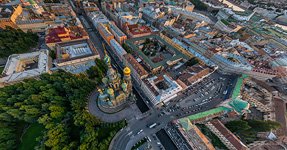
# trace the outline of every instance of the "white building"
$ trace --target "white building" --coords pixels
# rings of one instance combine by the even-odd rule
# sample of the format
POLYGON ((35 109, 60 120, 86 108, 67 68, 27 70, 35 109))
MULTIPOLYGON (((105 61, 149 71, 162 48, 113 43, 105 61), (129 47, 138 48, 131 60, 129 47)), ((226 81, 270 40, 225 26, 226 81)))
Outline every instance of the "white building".
POLYGON ((136 15, 130 12, 118 12, 117 14, 119 18, 120 24, 122 26, 126 23, 129 25, 137 24, 140 19, 139 15, 136 15))
POLYGON ((146 84, 152 93, 153 98, 152 101, 153 104, 156 105, 161 102, 166 103, 170 100, 176 97, 178 92, 182 91, 182 87, 175 81, 170 77, 167 75, 165 74, 161 76, 154 76, 150 78, 148 78, 146 84))
POLYGON ((197 20, 206 22, 210 24, 213 24, 213 21, 208 17, 202 14, 194 12, 188 11, 185 9, 179 7, 169 6, 169 10, 173 13, 177 15, 183 15, 188 18, 197 20))
MULTIPOLYGON (((252 14, 247 14, 247 13, 244 15, 242 15, 238 14, 231 9, 227 8, 224 8, 220 10, 216 16, 219 20, 222 19, 226 19, 230 16, 235 19, 239 21, 249 21, 255 13, 255 12, 250 13, 252 14)), ((243 14, 242 12, 241 14, 243 14)))
POLYGON ((3 86, 6 84, 10 84, 21 81, 28 78, 32 78, 41 75, 41 74, 49 72, 49 57, 48 50, 38 50, 40 51, 30 53, 18 54, 16 54, 10 55, 8 59, 4 69, 1 76, 0 81, 1 86, 3 86))
POLYGON ((123 62, 124 57, 125 53, 126 55, 127 53, 118 42, 114 39, 113 38, 110 42, 111 49, 113 50, 114 54, 118 57, 121 62, 123 62))
POLYGON ((98 24, 101 23, 108 23, 109 21, 109 20, 102 12, 98 11, 93 11, 95 12, 89 12, 87 15, 90 19, 94 26, 95 27, 97 28, 98 24))

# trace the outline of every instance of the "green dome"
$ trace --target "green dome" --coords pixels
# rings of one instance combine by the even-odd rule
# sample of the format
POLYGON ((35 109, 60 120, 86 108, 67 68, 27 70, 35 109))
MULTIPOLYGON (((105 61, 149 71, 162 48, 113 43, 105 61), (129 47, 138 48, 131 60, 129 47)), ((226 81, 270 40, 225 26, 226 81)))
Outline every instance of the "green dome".
POLYGON ((108 78, 104 77, 103 79, 102 77, 102 82, 106 85, 108 82, 108 78))
POLYGON ((106 56, 105 54, 104 61, 107 65, 109 65, 111 61, 110 62, 110 58, 107 54, 106 56))
POLYGON ((32 5, 37 4, 34 0, 28 0, 28 2, 32 5))
POLYGON ((127 89, 127 84, 126 83, 122 83, 121 86, 124 91, 127 89))

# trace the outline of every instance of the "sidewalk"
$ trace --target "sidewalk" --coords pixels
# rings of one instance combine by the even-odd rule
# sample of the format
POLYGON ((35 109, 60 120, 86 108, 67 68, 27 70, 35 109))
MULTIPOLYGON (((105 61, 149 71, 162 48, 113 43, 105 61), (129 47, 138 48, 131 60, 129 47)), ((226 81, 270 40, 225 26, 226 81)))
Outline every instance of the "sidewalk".
POLYGON ((124 109, 118 112, 113 114, 109 114, 102 111, 98 108, 97 101, 96 102, 97 96, 97 92, 93 92, 88 99, 88 109, 89 113, 90 113, 101 120, 105 122, 113 123, 116 122, 126 119, 131 119, 132 115, 136 115, 137 113, 134 107, 128 106, 124 109))

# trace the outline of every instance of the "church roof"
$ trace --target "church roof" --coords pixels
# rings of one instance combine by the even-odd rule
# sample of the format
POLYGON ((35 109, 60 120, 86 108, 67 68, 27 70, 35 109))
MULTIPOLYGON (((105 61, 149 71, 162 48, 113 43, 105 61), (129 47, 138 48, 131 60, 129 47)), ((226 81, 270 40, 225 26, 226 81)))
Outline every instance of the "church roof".
POLYGON ((28 1, 31 5, 36 4, 38 4, 33 0, 28 0, 28 1))
POLYGON ((129 67, 125 67, 123 71, 125 75, 129 75, 131 72, 130 68, 129 67))

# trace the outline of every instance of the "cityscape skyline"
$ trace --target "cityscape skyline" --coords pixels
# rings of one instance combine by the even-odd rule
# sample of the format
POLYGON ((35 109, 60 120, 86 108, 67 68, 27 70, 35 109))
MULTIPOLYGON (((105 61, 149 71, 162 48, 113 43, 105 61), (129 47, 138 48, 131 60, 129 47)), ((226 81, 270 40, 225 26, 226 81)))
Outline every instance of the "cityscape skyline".
POLYGON ((287 148, 287 7, 287 1, 254 0, 117 0, 93 1, 89 0, 0 0, 0 128, 0 149, 7 150, 17 149, 24 150, 66 149, 95 150, 217 150, 221 149, 238 150, 279 150, 287 148))

